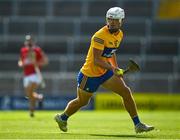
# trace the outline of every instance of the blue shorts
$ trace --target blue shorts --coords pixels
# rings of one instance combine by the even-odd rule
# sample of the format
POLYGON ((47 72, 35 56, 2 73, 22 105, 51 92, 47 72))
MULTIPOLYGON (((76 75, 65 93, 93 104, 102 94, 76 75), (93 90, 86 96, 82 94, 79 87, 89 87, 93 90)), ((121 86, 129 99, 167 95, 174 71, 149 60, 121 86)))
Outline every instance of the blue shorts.
POLYGON ((79 88, 88 92, 92 93, 97 91, 98 87, 111 77, 113 76, 113 72, 110 70, 109 69, 106 73, 101 76, 97 77, 88 77, 85 75, 80 71, 77 77, 78 86, 79 88))

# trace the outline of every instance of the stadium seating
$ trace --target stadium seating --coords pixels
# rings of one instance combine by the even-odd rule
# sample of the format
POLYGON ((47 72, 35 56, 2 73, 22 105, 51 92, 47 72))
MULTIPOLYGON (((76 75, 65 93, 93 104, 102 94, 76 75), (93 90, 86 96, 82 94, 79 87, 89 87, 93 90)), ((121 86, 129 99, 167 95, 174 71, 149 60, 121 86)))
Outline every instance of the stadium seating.
POLYGON ((135 21, 132 21, 127 19, 127 21, 126 19, 122 26, 122 29, 124 33, 125 38, 126 37, 128 36, 129 37, 133 37, 131 36, 136 37, 142 37, 146 36, 146 27, 147 29, 146 25, 146 21, 144 20, 140 21, 142 20, 138 21, 139 20, 135 21))
MULTIPOLYGON (((15 88, 15 79, 14 78, 6 77, 0 77, 0 84, 1 82, 0 86, 1 96, 6 95, 13 95, 15 88)), ((19 86, 18 88, 20 88, 19 86)))
POLYGON ((155 77, 152 75, 148 77, 140 78, 138 81, 138 83, 135 88, 136 91, 147 92, 147 91, 153 93, 151 92, 162 93, 167 93, 168 91, 168 84, 169 84, 167 79, 164 77, 165 78, 159 77, 160 78, 155 77))
POLYGON ((68 48, 67 41, 63 40, 46 40, 42 42, 40 42, 40 45, 46 53, 51 54, 67 54, 68 48))
POLYGON ((105 21, 90 21, 86 20, 88 21, 82 21, 80 25, 80 35, 82 36, 86 35, 84 36, 90 36, 94 34, 97 30, 105 25, 105 22, 104 24, 105 21))
POLYGON ((113 0, 109 1, 105 1, 99 0, 101 1, 89 1, 88 4, 88 16, 91 17, 104 17, 106 12, 109 8, 109 7, 113 7, 117 5, 118 5, 118 1, 113 0))
POLYGON ((146 50, 146 54, 149 55, 157 55, 155 56, 159 55, 170 56, 174 56, 179 54, 178 50, 179 48, 178 40, 174 39, 176 40, 162 39, 155 39, 157 38, 153 39, 147 42, 148 44, 148 46, 146 50))
POLYGON ((46 36, 55 35, 68 36, 72 36, 74 32, 74 25, 72 21, 62 21, 64 20, 60 21, 54 21, 50 20, 52 21, 46 21, 45 24, 45 28, 44 32, 46 33, 44 33, 46 36))
POLYGON ((1 0, 0 3, 0 18, 2 16, 3 17, 7 17, 12 15, 13 11, 13 1, 9 0, 1 0))
POLYGON ((120 45, 120 49, 118 50, 118 54, 122 55, 120 54, 127 55, 141 55, 141 52, 143 48, 142 44, 140 39, 136 39, 132 40, 124 39, 120 45))
POLYGON ((142 67, 142 72, 145 73, 149 73, 164 74, 169 74, 173 73, 173 60, 167 57, 159 58, 152 56, 154 57, 149 57, 141 61, 145 61, 141 63, 145 64, 144 65, 144 67, 142 67))
POLYGON ((129 17, 135 17, 148 18, 152 18, 153 14, 153 8, 155 7, 153 7, 155 3, 152 2, 154 1, 148 0, 134 0, 136 1, 132 0, 127 0, 122 1, 123 8, 126 9, 126 16, 129 17))
POLYGON ((21 69, 19 69, 17 64, 18 60, 13 60, 15 59, 11 60, 13 59, 7 60, 9 59, 0 59, 1 68, 1 72, 13 72, 14 71, 15 72, 19 70, 21 69))
POLYGON ((53 4, 53 16, 66 17, 81 17, 82 13, 83 15, 82 11, 82 7, 83 3, 80 1, 70 1, 72 2, 68 1, 54 1, 53 4))
POLYGON ((0 21, 0 35, 4 34, 3 33, 3 23, 1 19, 0 21))
POLYGON ((28 20, 24 21, 17 19, 13 19, 9 21, 8 30, 8 34, 13 35, 21 35, 30 34, 37 35, 38 33, 38 22, 36 21, 30 21, 32 20, 26 21, 28 20))
POLYGON ((172 92, 176 93, 180 93, 180 86, 179 85, 180 81, 180 77, 175 77, 172 84, 172 89, 173 91, 172 92))
POLYGON ((46 14, 46 4, 45 2, 47 1, 41 0, 35 1, 29 0, 25 0, 27 1, 19 1, 18 4, 18 10, 17 15, 20 16, 45 16, 46 14))
POLYGON ((1 43, 0 52, 2 54, 19 54, 20 50, 23 45, 23 42, 22 41, 14 40, 7 40, 5 41, 0 41, 1 42, 0 45, 1 43))
POLYGON ((75 40, 74 43, 74 47, 72 47, 72 48, 74 52, 74 54, 79 54, 77 55, 83 54, 87 54, 90 43, 90 38, 86 39, 80 40, 75 40))
POLYGON ((153 21, 151 26, 152 28, 151 27, 152 36, 157 37, 179 37, 180 33, 180 21, 163 21, 155 20, 157 21, 153 21))
POLYGON ((124 34, 123 40, 117 53, 119 66, 123 68, 127 67, 128 60, 131 58, 138 62, 141 67, 141 72, 139 73, 125 76, 126 83, 131 86, 133 91, 140 92, 180 92, 179 86, 180 62, 179 57, 180 59, 180 19, 168 20, 162 20, 157 17, 158 15, 159 0, 90 0, 6 0, 1 0, 0 3, 0 83, 0 91, 8 93, 17 94, 23 92, 22 81, 22 70, 18 68, 17 63, 20 49, 23 44, 25 34, 32 34, 35 38, 38 45, 46 52, 49 57, 49 65, 43 68, 44 77, 47 83, 47 87, 41 91, 48 93, 49 94, 68 93, 76 90, 76 75, 83 64, 90 44, 91 36, 101 27, 105 25, 105 13, 110 7, 119 6, 125 9, 125 15, 126 17, 122 26, 122 30, 124 34))

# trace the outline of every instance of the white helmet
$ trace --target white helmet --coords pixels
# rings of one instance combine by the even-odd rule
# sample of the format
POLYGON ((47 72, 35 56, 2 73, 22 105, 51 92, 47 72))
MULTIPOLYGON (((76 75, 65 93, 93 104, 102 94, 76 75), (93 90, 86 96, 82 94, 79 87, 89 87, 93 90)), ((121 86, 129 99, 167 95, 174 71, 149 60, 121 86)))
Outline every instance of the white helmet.
POLYGON ((25 40, 31 40, 32 39, 31 35, 26 35, 25 38, 25 40))
POLYGON ((124 9, 123 9, 119 7, 113 7, 109 9, 106 14, 106 18, 117 19, 124 19, 125 18, 125 14, 124 9))

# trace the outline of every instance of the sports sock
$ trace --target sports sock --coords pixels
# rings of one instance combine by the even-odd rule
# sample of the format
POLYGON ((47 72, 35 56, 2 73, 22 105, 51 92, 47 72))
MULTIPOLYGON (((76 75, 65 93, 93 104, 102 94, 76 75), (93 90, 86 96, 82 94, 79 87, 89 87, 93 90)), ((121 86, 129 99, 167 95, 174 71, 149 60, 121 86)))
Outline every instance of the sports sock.
POLYGON ((140 123, 139 117, 137 116, 136 116, 132 118, 133 121, 135 126, 139 123, 140 123))
POLYGON ((69 116, 64 113, 62 115, 61 113, 61 118, 63 121, 67 121, 69 117, 69 116))

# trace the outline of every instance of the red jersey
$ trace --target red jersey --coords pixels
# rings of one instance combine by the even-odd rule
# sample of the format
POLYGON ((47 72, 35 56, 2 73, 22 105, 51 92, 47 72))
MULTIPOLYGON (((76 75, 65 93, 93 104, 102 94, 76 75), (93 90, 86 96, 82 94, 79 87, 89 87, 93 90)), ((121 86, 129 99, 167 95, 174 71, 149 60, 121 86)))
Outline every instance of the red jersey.
POLYGON ((24 74, 25 76, 33 74, 37 73, 35 71, 35 68, 33 64, 32 65, 32 61, 34 58, 37 62, 41 61, 42 57, 42 49, 39 47, 34 45, 32 48, 32 52, 31 49, 29 47, 25 46, 22 47, 20 53, 20 57, 24 65, 24 74))

